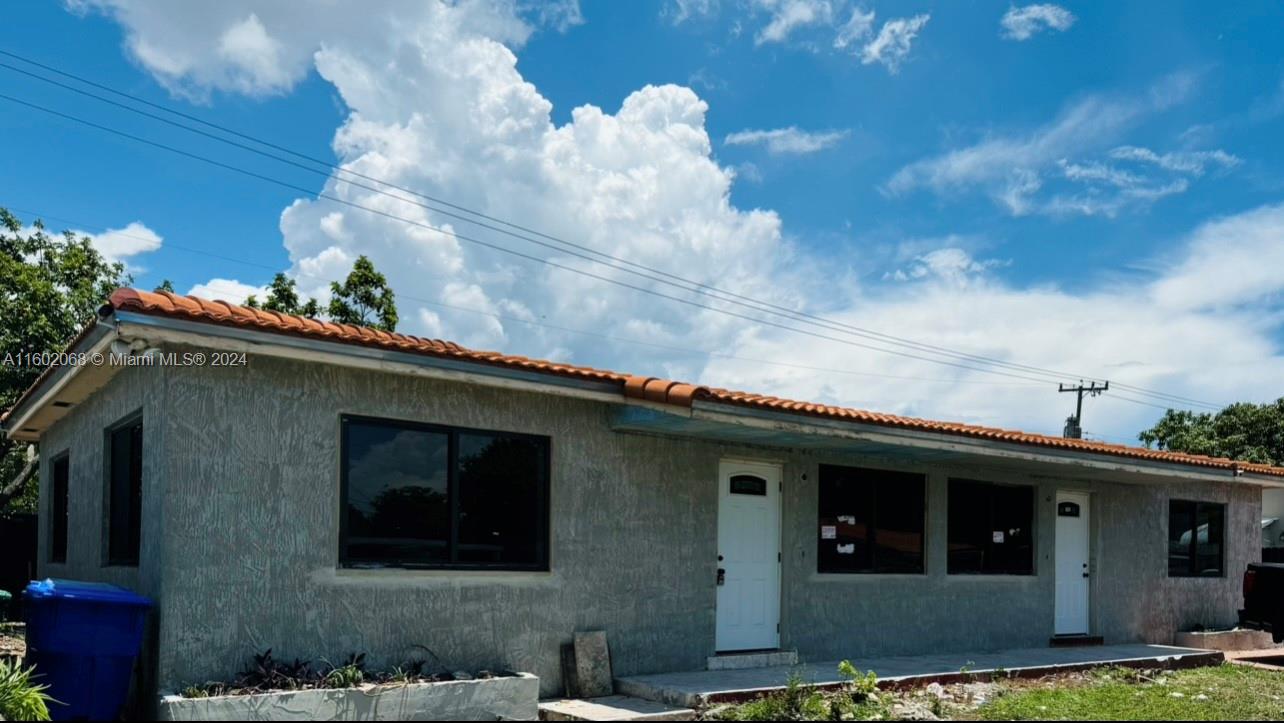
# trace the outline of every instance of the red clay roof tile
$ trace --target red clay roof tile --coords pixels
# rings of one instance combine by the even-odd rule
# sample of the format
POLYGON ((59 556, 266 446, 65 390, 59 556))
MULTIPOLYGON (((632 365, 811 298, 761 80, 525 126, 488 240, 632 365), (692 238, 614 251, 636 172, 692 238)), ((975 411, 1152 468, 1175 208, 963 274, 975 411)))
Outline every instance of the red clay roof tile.
MULTIPOLYGON (((452 342, 315 320, 164 292, 148 292, 124 287, 113 293, 107 305, 112 310, 164 316, 183 320, 247 328, 263 332, 329 340, 342 343, 385 348, 502 367, 518 368, 558 376, 618 384, 624 397, 690 408, 697 400, 889 427, 1113 456, 1284 477, 1284 467, 1238 462, 1234 460, 1085 440, 1070 439, 967 424, 920 419, 738 391, 706 387, 657 378, 468 349, 452 342)), ((45 378, 44 374, 18 402, 24 401, 45 378)))

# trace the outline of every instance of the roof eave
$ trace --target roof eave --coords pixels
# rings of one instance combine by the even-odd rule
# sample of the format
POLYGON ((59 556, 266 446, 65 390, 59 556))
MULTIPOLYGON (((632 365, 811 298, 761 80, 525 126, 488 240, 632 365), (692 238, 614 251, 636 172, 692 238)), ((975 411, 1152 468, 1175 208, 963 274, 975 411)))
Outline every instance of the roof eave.
POLYGON ((1252 473, 1236 468, 1194 464, 1176 461, 1147 460, 1086 450, 1048 448, 1025 443, 977 438, 954 433, 913 430, 849 420, 830 419, 791 412, 781 412, 710 400, 696 400, 692 406, 692 419, 778 429, 787 426, 798 430, 902 446, 953 452, 984 457, 1011 459, 1185 480, 1248 484, 1271 487, 1284 487, 1284 477, 1252 473))
MULTIPOLYGON (((105 361, 101 363, 73 364, 48 367, 5 414, 0 423, 0 428, 8 439, 33 442, 38 440, 42 430, 28 426, 33 418, 50 407, 61 394, 87 373, 110 376, 114 371, 114 367, 105 361)), ((115 329, 109 320, 100 317, 89 323, 62 353, 69 354, 82 354, 91 360, 94 354, 103 354, 105 359, 109 345, 115 337, 115 329)))

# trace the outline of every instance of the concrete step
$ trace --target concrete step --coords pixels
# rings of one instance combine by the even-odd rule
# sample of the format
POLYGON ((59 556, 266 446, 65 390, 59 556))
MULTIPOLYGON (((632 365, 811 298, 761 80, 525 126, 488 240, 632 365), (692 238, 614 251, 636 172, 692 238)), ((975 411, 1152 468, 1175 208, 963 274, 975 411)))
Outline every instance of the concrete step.
POLYGON ((605 697, 586 699, 566 699, 541 701, 538 705, 540 720, 557 721, 679 721, 694 720, 695 715, 692 709, 672 706, 649 700, 623 695, 614 695, 605 697))
POLYGON ((708 657, 706 666, 707 670, 733 670, 798 665, 798 656, 796 650, 770 650, 738 653, 727 653, 708 657))

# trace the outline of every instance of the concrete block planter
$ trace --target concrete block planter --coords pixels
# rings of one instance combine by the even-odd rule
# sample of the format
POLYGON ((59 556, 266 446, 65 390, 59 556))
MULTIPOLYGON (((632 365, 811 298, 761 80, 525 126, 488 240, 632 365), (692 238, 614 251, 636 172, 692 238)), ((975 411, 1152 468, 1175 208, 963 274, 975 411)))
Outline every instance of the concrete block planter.
POLYGON ((1274 644, 1270 633, 1236 628, 1229 630, 1185 632, 1175 633, 1174 645, 1180 647, 1225 651, 1233 651, 1266 649, 1280 647, 1274 644))
POLYGON ((168 695, 162 697, 158 713, 159 720, 185 721, 206 720, 265 720, 280 721, 335 720, 389 721, 398 720, 537 720, 539 681, 535 675, 520 673, 513 676, 471 680, 401 684, 372 685, 343 689, 322 689, 194 698, 168 695))

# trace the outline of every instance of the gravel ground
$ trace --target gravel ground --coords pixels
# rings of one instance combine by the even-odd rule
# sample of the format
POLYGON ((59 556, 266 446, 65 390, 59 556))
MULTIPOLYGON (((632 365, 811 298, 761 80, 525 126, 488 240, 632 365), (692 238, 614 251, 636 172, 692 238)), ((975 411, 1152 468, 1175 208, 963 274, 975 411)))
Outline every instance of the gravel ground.
POLYGON ((0 623, 0 657, 19 657, 24 656, 26 651, 25 636, 25 625, 21 623, 0 623))

